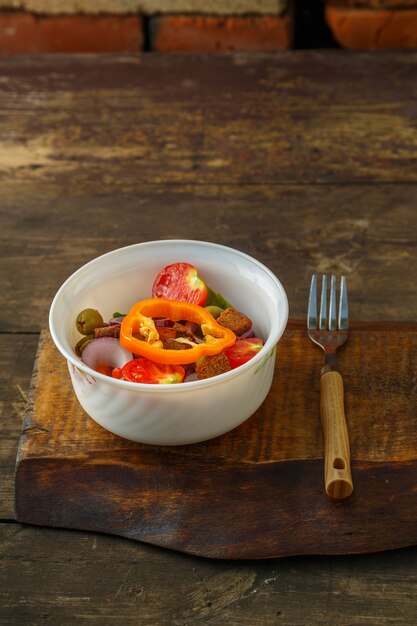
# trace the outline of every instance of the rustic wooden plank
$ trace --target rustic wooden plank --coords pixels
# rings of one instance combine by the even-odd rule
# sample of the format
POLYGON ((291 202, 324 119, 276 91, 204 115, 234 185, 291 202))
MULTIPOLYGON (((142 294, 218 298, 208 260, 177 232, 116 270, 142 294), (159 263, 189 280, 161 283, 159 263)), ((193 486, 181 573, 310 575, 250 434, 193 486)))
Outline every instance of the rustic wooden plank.
POLYGON ((345 55, 329 51, 313 53, 302 51, 276 55, 229 54, 209 58, 202 55, 167 56, 159 55, 99 57, 95 55, 41 58, 23 57, 1 59, 0 132, 2 139, 1 175, 3 180, 13 178, 18 184, 48 178, 58 181, 70 176, 77 184, 93 173, 97 178, 119 186, 133 179, 142 182, 209 182, 213 183, 399 181, 416 181, 415 152, 417 132, 414 124, 416 95, 416 53, 383 55, 367 54, 345 55))
POLYGON ((240 427, 211 441, 187 446, 162 447, 139 444, 112 435, 88 418, 74 397, 65 362, 57 352, 48 333, 42 334, 32 392, 20 442, 16 478, 16 515, 19 522, 106 532, 198 555, 219 558, 259 558, 298 554, 338 554, 380 550, 417 544, 415 481, 417 474, 416 398, 413 394, 416 373, 417 323, 385 327, 365 325, 353 330, 339 360, 345 383, 345 404, 350 436, 354 495, 338 504, 326 498, 323 485, 322 430, 319 415, 318 379, 323 356, 306 335, 305 329, 290 325, 278 347, 276 371, 271 391, 260 409, 240 427), (304 389, 302 394, 293 394, 292 389, 304 389))
MULTIPOLYGON (((289 293, 292 315, 304 316, 306 287, 311 269, 346 271, 354 298, 350 305, 355 319, 415 319, 415 188, 404 181, 415 181, 415 53, 347 55, 327 52, 183 58, 163 57, 51 57, 0 59, 0 175, 2 194, 0 329, 10 331, 39 331, 46 323, 50 299, 61 282, 80 264, 109 249, 137 241, 167 237, 196 237, 233 245, 267 262, 283 279, 289 293)), ((236 564, 194 559, 116 538, 9 524, 0 530, 0 624, 78 623, 183 624, 209 620, 211 624, 283 625, 327 624, 394 624, 415 626, 415 550, 339 559, 288 559, 271 563, 236 564), (253 570, 257 577, 251 593, 253 570)), ((12 372, 10 382, 2 369, 1 398, 6 398, 1 419, 7 434, 1 444, 0 516, 10 519, 17 418, 24 406, 15 379, 26 393, 36 342, 19 358, 13 352, 14 336, 0 339, 10 352, 0 359, 12 372)))
MULTIPOLYGON (((79 405, 72 389, 65 359, 57 350, 47 329, 42 333, 32 380, 30 400, 26 408, 20 450, 22 457, 75 457, 89 450, 104 450, 115 454, 130 450, 147 451, 158 456, 158 452, 193 459, 197 456, 210 456, 225 462, 261 463, 322 457, 322 432, 316 404, 319 392, 319 375, 323 360, 322 353, 308 338, 303 322, 290 320, 286 331, 278 346, 275 375, 270 394, 254 418, 249 420, 234 430, 236 436, 228 434, 205 443, 183 446, 161 447, 135 443, 112 434, 88 418, 79 405), (304 394, 288 394, 288 387, 294 385, 304 390, 304 394)), ((413 385, 416 365, 414 357, 417 341, 417 323, 394 323, 387 327, 384 323, 352 324, 349 340, 338 352, 338 363, 344 375, 346 410, 350 415, 352 455, 362 461, 413 461, 417 454, 417 433, 414 427, 414 411, 416 399, 408 390, 413 385), (384 399, 376 415, 376 404, 380 398, 384 399), (401 421, 392 418, 398 411, 401 421), (392 346, 396 346, 396 355, 392 356, 392 346)))
POLYGON ((34 359, 38 343, 39 335, 0 334, 0 395, 1 399, 0 408, 1 433, 0 442, 0 519, 13 519, 14 513, 14 489, 15 467, 19 435, 21 431, 26 404, 29 385, 32 373, 34 359))
POLYGON ((12 525, 0 525, 0 626, 19 626, 23 624, 110 624, 176 626, 187 626, 202 623, 236 626, 316 626, 324 624, 366 626, 414 625, 417 563, 417 548, 363 556, 343 556, 331 559, 312 557, 289 558, 277 561, 237 562, 221 562, 188 556, 98 534, 12 525))
POLYGON ((16 185, 12 183, 3 185, 0 212, 2 227, 0 234, 3 262, 0 267, 0 281, 7 291, 0 307, 1 329, 12 331, 39 331, 47 322, 47 313, 54 294, 65 279, 82 264, 109 250, 141 241, 170 238, 205 239, 237 248, 254 256, 271 268, 282 281, 288 293, 291 317, 304 318, 310 277, 314 271, 347 274, 352 320, 400 320, 415 319, 417 257, 416 252, 417 230, 416 193, 414 185, 334 185, 324 186, 180 185, 142 186, 135 184, 119 190, 94 180, 91 174, 88 183, 74 184, 71 178, 63 186, 47 183, 16 185))

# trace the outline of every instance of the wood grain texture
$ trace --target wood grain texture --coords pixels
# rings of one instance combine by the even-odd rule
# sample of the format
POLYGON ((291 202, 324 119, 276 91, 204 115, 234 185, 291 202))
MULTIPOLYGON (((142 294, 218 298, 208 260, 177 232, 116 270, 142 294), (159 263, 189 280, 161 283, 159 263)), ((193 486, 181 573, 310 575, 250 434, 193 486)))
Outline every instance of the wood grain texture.
POLYGON ((328 371, 320 376, 320 407, 323 427, 324 449, 324 472, 326 493, 331 497, 337 499, 342 499, 350 496, 353 490, 350 462, 350 454, 349 435, 346 423, 344 404, 344 392, 343 379, 339 371, 328 371))
POLYGON ((75 184, 70 174, 60 185, 43 181, 5 182, 2 186, 0 243, 3 259, 0 269, 0 280, 7 292, 0 309, 0 324, 3 331, 38 332, 47 324, 47 314, 54 294, 70 274, 92 258, 116 248, 143 241, 168 238, 202 239, 232 246, 255 257, 268 266, 281 280, 287 290, 292 317, 304 318, 310 280, 312 272, 333 272, 347 275, 352 320, 401 320, 416 319, 417 284, 414 278, 417 273, 417 220, 415 184, 319 185, 142 185, 132 182, 127 186, 108 185, 87 169, 89 180, 75 184))
POLYGON ((415 208, 415 80, 415 54, 349 55, 301 52, 288 55, 237 55, 170 57, 85 56, 0 59, 0 179, 2 191, 0 244, 4 261, 0 267, 0 279, 9 292, 0 310, 0 327, 6 331, 39 332, 44 325, 52 297, 63 281, 83 263, 111 249, 141 241, 166 238, 196 238, 227 244, 253 255, 270 267, 287 287, 293 318, 305 315, 305 294, 312 271, 348 274, 353 319, 415 320, 417 215, 415 208), (35 293, 27 307, 28 291, 35 293))
MULTIPOLYGON (((13 480, 16 449, 37 341, 37 334, 46 324, 51 298, 65 278, 87 260, 122 245, 167 237, 203 238, 239 248, 266 263, 281 278, 289 294, 292 317, 304 317, 309 280, 313 270, 348 274, 352 320, 415 320, 417 254, 415 87, 416 53, 354 53, 306 51, 279 55, 96 57, 51 57, 0 59, 0 249, 0 348, 1 438, 0 516, 9 522, 0 526, 0 626, 55 624, 152 624, 176 626, 206 622, 214 626, 297 626, 331 624, 335 626, 415 626, 416 548, 352 557, 298 557, 279 560, 234 562, 202 559, 98 533, 43 528, 12 523, 13 480)), ((391 389, 381 365, 368 392, 378 433, 385 451, 393 441, 394 457, 406 432, 381 431, 380 423, 389 424, 391 415, 404 408, 405 382, 394 373, 398 396, 383 407, 377 399, 391 389)), ((407 353, 400 342, 399 360, 407 353)), ((385 518, 382 507, 374 519, 385 518)), ((33 430, 33 438, 47 435, 33 430)))
POLYGON ((168 56, 81 56, 9 58, 1 59, 0 127, 3 177, 17 181, 37 180, 47 177, 59 182, 69 176, 80 185, 93 174, 99 180, 120 186, 135 180, 139 182, 211 183, 316 182, 416 181, 415 152, 417 133, 414 122, 416 113, 415 53, 381 57, 368 52, 353 58, 338 52, 313 53, 300 51, 277 55, 220 55, 210 59, 203 55, 177 56, 175 62, 168 56))
POLYGON ((417 438, 415 428, 415 397, 408 393, 415 383, 416 324, 393 325, 388 329, 366 326, 352 331, 348 343, 340 352, 340 366, 346 380, 346 411, 352 443, 352 469, 356 489, 349 501, 331 502, 324 493, 318 380, 321 353, 309 340, 298 322, 288 328, 278 348, 276 374, 270 394, 260 409, 240 427, 223 436, 201 444, 173 447, 159 447, 137 444, 112 435, 93 422, 78 405, 71 389, 66 366, 46 332, 42 335, 31 396, 20 442, 16 478, 16 517, 21 522, 107 532, 190 553, 217 558, 259 558, 297 554, 335 554, 372 551, 414 544, 417 540, 416 525, 417 438), (396 346, 400 346, 400 357, 390 361, 386 358, 396 346), (303 393, 288 393, 292 389, 303 389, 303 393))
POLYGON ((193 626, 200 623, 236 626, 304 626, 308 624, 331 624, 335 626, 393 626, 413 626, 415 614, 415 596, 417 581, 417 548, 369 555, 341 556, 334 558, 300 557, 277 560, 230 562, 197 558, 106 535, 5 524, 0 526, 0 558, 4 568, 0 568, 0 626, 56 624, 67 626, 90 624, 136 626, 140 624, 164 626, 193 626))
POLYGON ((0 420, 1 426, 0 449, 0 520, 13 519, 15 466, 19 437, 22 427, 35 355, 38 346, 39 334, 29 335, 5 334, 0 333, 0 420))

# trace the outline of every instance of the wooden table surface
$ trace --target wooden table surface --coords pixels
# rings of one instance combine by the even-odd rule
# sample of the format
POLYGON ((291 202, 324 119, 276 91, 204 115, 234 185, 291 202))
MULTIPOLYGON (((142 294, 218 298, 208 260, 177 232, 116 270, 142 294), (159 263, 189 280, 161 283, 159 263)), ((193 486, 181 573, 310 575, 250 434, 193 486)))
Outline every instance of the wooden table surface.
POLYGON ((18 57, 0 59, 0 178, 1 244, 0 347, 2 412, 0 446, 0 624, 61 624, 187 625, 192 624, 267 626, 414 624, 417 608, 417 548, 356 556, 304 557, 238 562, 197 558, 107 535, 28 526, 14 522, 13 493, 16 451, 40 330, 46 326, 50 302, 59 285, 83 263, 114 248, 142 241, 167 238, 202 239, 233 246, 260 259, 280 277, 288 293, 291 318, 304 318, 310 274, 314 271, 344 273, 348 276, 351 319, 397 321, 416 320, 417 148, 417 53, 353 53, 329 52, 290 52, 276 55, 104 56, 18 57))

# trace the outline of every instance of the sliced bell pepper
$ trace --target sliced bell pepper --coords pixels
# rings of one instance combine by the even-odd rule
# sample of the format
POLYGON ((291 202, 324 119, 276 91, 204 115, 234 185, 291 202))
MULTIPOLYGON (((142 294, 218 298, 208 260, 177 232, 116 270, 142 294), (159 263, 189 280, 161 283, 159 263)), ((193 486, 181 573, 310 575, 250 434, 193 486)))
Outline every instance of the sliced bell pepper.
POLYGON ((218 324, 211 314, 202 307, 195 304, 161 298, 151 298, 136 303, 122 321, 120 332, 120 344, 133 353, 147 358, 157 363, 166 364, 187 364, 196 362, 201 356, 217 354, 235 342, 236 336, 232 331, 218 324), (153 320, 154 317, 168 318, 175 322, 185 320, 200 324, 205 341, 185 350, 164 349, 153 320), (141 336, 140 340, 137 335, 141 336))

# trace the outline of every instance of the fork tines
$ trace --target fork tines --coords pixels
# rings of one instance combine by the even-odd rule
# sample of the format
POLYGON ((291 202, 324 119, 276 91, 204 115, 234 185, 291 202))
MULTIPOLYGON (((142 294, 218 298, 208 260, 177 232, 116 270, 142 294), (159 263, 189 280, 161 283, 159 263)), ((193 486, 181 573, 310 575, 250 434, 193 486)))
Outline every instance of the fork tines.
POLYGON ((336 307, 336 276, 332 274, 330 282, 329 315, 327 317, 327 303, 328 299, 327 290, 327 275, 322 275, 322 287, 320 301, 320 308, 319 319, 317 316, 317 276, 313 274, 311 282, 308 309, 308 314, 307 323, 308 329, 322 329, 337 330, 347 330, 349 325, 348 314, 348 308, 347 287, 345 275, 341 277, 338 321, 336 321, 337 316, 336 307))

